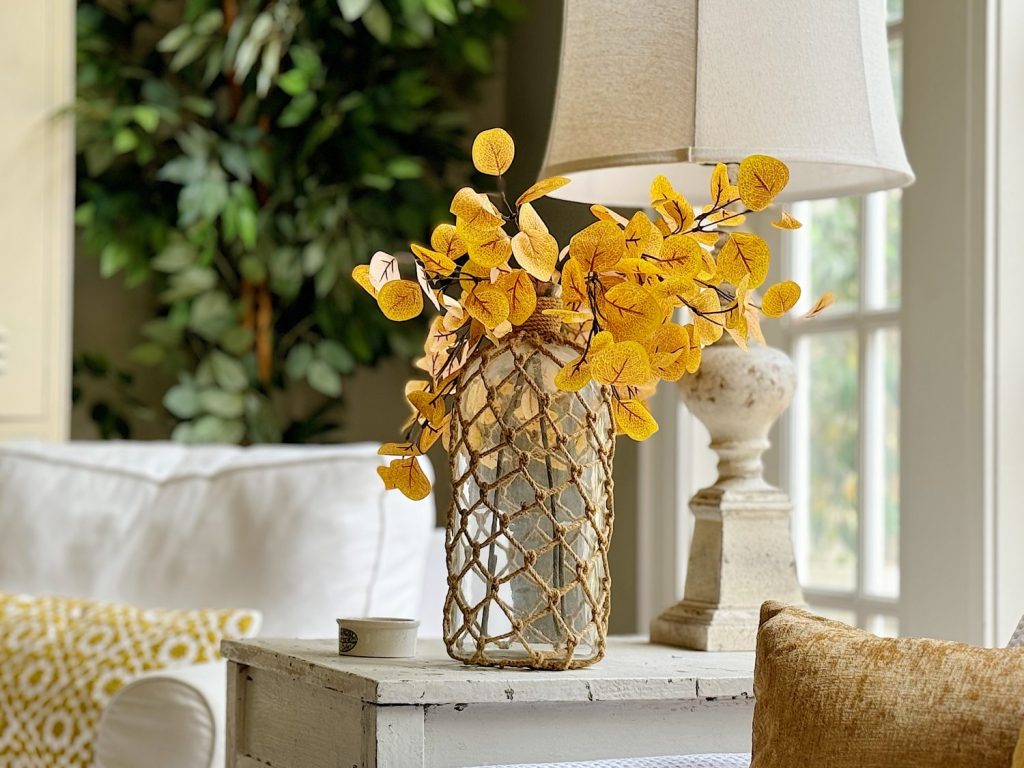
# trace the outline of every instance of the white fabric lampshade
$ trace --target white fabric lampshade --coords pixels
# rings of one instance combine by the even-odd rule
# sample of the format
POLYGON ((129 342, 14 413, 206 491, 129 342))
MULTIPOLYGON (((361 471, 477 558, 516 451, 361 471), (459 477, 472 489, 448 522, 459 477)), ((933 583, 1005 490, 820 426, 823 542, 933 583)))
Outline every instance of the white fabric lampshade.
POLYGON ((566 0, 559 78, 543 176, 565 175, 573 181, 551 195, 564 199, 624 206, 646 206, 651 178, 661 172, 692 202, 705 202, 713 162, 738 162, 751 153, 771 154, 790 165, 791 179, 779 201, 823 198, 904 186, 914 181, 902 144, 890 78, 884 0, 566 0))

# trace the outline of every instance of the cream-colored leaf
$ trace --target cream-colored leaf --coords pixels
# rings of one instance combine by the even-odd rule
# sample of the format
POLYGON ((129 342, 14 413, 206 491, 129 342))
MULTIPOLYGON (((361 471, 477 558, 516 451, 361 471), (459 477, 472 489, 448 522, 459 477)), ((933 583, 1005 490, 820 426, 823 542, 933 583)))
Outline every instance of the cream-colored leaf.
POLYGON ((422 265, 417 264, 416 267, 417 280, 423 292, 437 311, 440 311, 441 307, 435 291, 431 286, 429 282, 428 276, 422 265))
POLYGON ((398 259, 394 256, 382 251, 378 251, 373 255, 369 264, 368 273, 371 284, 375 290, 379 292, 382 286, 388 282, 400 279, 399 264, 398 259))

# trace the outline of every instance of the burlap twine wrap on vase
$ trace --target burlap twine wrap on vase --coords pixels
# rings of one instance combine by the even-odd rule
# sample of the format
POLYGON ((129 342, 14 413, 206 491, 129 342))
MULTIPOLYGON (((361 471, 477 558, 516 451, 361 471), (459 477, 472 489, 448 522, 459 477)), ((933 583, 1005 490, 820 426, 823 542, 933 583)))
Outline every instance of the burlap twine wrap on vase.
POLYGON ((456 385, 449 449, 454 494, 448 516, 446 542, 448 586, 444 620, 445 643, 452 658, 471 664, 562 670, 584 667, 603 658, 610 605, 610 584, 607 555, 613 523, 612 470, 615 431, 609 389, 592 382, 578 392, 562 392, 553 385, 554 376, 563 365, 581 353, 560 331, 560 320, 543 314, 543 310, 561 306, 556 298, 540 297, 534 315, 495 347, 489 345, 470 357, 456 385))

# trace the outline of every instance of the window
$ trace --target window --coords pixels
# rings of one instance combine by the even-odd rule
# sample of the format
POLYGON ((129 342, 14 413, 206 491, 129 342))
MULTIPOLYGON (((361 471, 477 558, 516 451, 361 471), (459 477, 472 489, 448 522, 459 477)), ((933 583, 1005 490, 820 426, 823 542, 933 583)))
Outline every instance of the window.
MULTIPOLYGON (((883 634, 897 634, 896 606, 899 595, 899 492, 900 262, 900 190, 862 196, 802 203, 793 212, 803 223, 783 252, 784 269, 805 288, 806 304, 827 289, 836 292, 836 305, 812 322, 795 321, 787 326, 787 337, 800 385, 787 421, 783 470, 794 501, 794 539, 800 578, 809 604, 818 611, 883 634)), ((898 113, 902 96, 902 1, 888 0, 890 62, 898 113)))

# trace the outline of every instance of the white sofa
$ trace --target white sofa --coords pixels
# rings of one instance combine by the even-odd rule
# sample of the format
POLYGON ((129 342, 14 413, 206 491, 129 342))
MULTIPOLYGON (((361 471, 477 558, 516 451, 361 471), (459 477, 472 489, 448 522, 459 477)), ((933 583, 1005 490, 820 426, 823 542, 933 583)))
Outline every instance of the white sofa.
MULTIPOLYGON (((0 443, 0 592, 60 594, 157 607, 237 607, 261 610, 263 636, 330 637, 336 632, 335 617, 346 615, 422 616, 421 637, 439 634, 443 589, 443 549, 436 539, 433 501, 411 502, 398 493, 385 493, 375 469, 381 462, 374 444, 315 447, 184 447, 171 443, 0 443)), ((222 662, 197 667, 152 673, 125 687, 106 708, 96 743, 97 764, 102 768, 204 768, 223 765, 225 672, 222 662)))

